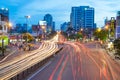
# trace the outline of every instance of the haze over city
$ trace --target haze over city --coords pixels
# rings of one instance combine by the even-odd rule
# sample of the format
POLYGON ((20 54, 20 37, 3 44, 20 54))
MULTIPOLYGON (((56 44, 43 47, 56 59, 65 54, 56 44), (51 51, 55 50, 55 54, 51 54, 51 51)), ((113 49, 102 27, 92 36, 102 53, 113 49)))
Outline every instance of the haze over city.
POLYGON ((110 1, 103 0, 97 1, 99 0, 88 0, 90 1, 86 0, 81 1, 79 0, 58 0, 60 1, 52 0, 28 0, 30 1, 22 0, 1 0, 0 3, 0 7, 3 8, 8 8, 10 12, 10 21, 14 24, 21 22, 21 23, 25 23, 25 19, 24 16, 26 15, 30 15, 31 17, 30 21, 32 25, 33 24, 37 24, 39 20, 43 20, 43 16, 48 13, 52 15, 53 17, 53 19, 56 23, 56 29, 60 29, 60 24, 61 24, 66 21, 69 21, 70 19, 71 7, 76 6, 89 6, 94 8, 95 10, 95 22, 96 22, 98 27, 102 27, 103 26, 105 17, 111 18, 109 17, 115 17, 116 15, 116 13, 120 8, 119 4, 120 2, 119 0, 113 1, 115 0, 108 0, 110 1))

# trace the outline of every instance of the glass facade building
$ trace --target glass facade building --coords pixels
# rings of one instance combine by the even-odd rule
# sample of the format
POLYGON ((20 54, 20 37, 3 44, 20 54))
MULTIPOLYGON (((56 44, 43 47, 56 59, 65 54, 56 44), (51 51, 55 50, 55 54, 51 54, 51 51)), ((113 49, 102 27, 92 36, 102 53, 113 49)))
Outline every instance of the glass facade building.
POLYGON ((117 12, 116 23, 116 29, 115 34, 116 38, 120 38, 120 11, 117 12))
POLYGON ((53 22, 53 20, 52 15, 48 14, 47 13, 44 17, 44 21, 48 22, 47 23, 47 27, 46 25, 47 28, 46 29, 48 33, 55 30, 54 27, 55 29, 55 22, 53 22))
POLYGON ((94 27, 94 8, 87 6, 80 6, 78 7, 72 7, 71 12, 71 23, 73 28, 77 31, 79 31, 81 28, 86 29, 93 29, 94 27))

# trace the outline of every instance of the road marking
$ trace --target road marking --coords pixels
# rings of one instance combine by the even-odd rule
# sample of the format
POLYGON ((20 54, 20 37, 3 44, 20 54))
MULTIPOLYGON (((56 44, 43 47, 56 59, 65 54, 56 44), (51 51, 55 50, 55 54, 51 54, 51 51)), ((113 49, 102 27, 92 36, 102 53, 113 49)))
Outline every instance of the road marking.
POLYGON ((63 54, 59 61, 54 70, 50 76, 49 80, 53 80, 54 75, 57 70, 61 64, 65 55, 66 54, 63 54))
POLYGON ((32 76, 27 79, 28 80, 30 80, 43 70, 48 66, 50 65, 52 61, 49 62, 38 71, 32 75, 32 76))
POLYGON ((62 74, 64 70, 66 65, 69 58, 67 54, 67 56, 65 60, 61 70, 60 71, 59 76, 58 74, 58 79, 56 80, 61 80, 62 74))

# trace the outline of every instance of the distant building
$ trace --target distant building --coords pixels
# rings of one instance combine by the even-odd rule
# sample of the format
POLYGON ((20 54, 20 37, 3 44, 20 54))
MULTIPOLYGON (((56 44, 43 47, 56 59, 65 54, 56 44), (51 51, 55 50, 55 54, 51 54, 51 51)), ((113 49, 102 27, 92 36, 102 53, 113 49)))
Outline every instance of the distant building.
POLYGON ((39 21, 38 26, 39 24, 40 30, 41 28, 43 32, 41 33, 45 32, 46 34, 47 30, 47 22, 45 21, 41 21, 43 20, 39 21))
POLYGON ((52 30, 55 31, 55 22, 53 20, 53 25, 52 30))
POLYGON ((47 26, 46 30, 47 28, 47 33, 52 33, 50 32, 55 30, 55 22, 53 22, 53 20, 52 15, 48 14, 47 13, 44 17, 44 21, 48 22, 47 23, 47 24, 46 28, 47 26))
POLYGON ((111 17, 111 19, 109 21, 107 17, 105 20, 105 25, 104 29, 108 29, 109 33, 109 38, 115 38, 115 34, 116 22, 115 17, 111 17))
POLYGON ((32 25, 32 35, 35 37, 42 35, 43 32, 40 26, 41 25, 32 25))
POLYGON ((6 7, 6 9, 2 8, 0 10, 0 34, 3 34, 1 33, 6 34, 7 34, 8 29, 7 25, 8 27, 9 17, 9 11, 6 7))
POLYGON ((27 24, 23 24, 17 23, 15 29, 15 33, 24 33, 29 32, 30 34, 29 30, 30 29, 26 27, 28 27, 27 24))
POLYGON ((61 30, 62 32, 66 32, 69 26, 70 26, 69 22, 63 22, 65 23, 61 24, 61 30))
POLYGON ((94 28, 94 8, 87 6, 80 6, 78 7, 72 7, 70 18, 71 20, 70 19, 71 23, 71 24, 74 29, 74 30, 79 31, 82 27, 83 30, 87 30, 89 34, 91 30, 92 31, 94 28))
POLYGON ((117 12, 116 21, 116 27, 115 36, 116 38, 120 38, 120 11, 117 12))

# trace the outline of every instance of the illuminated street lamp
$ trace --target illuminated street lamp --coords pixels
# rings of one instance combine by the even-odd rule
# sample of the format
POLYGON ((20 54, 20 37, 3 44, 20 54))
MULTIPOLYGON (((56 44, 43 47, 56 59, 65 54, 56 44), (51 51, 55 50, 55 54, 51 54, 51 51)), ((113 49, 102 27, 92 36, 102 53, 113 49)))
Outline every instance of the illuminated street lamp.
POLYGON ((28 41, 28 37, 27 32, 28 34, 28 28, 27 30, 28 26, 28 19, 32 18, 31 17, 30 15, 27 15, 25 16, 26 20, 26 25, 27 23, 26 30, 26 36, 27 34, 26 43, 28 41))
POLYGON ((8 24, 11 28, 12 24, 12 23, 8 23, 8 24))
POLYGON ((97 31, 100 32, 101 30, 101 28, 98 28, 97 31))
POLYGON ((110 37, 110 29, 108 24, 107 26, 106 24, 105 29, 108 30, 108 40, 110 37))
POLYGON ((81 31, 83 31, 83 28, 81 28, 81 31))
POLYGON ((8 32, 10 32, 12 27, 12 23, 9 22, 6 24, 8 28, 8 32))

